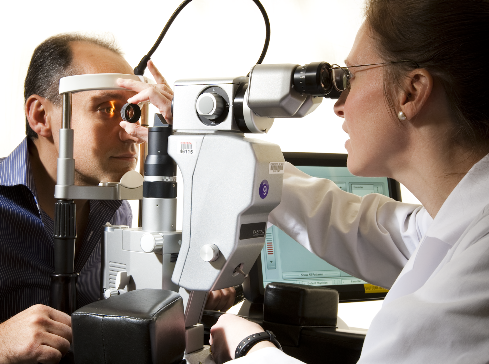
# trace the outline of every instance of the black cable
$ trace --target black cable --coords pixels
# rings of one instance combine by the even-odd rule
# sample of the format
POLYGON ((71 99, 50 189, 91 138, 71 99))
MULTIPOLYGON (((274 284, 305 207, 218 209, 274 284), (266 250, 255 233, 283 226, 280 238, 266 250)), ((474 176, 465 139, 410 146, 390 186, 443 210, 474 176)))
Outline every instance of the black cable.
MULTIPOLYGON (((174 12, 168 21, 157 40, 153 46, 148 53, 148 54, 143 57, 138 65, 134 70, 134 75, 143 75, 145 70, 147 66, 147 63, 158 47, 166 34, 171 25, 175 19, 187 4, 193 0, 184 0, 174 12)), ((269 19, 265 10, 263 6, 259 0, 252 0, 258 7, 263 16, 265 22, 266 30, 266 37, 263 49, 257 64, 261 64, 267 52, 269 44, 270 38, 270 26, 269 19)))
POLYGON ((150 50, 147 55, 144 56, 138 65, 134 70, 134 75, 143 75, 145 70, 147 66, 147 63, 160 44, 163 38, 166 34, 171 25, 175 19, 184 7, 193 0, 184 0, 174 12, 168 21, 157 40, 153 46, 150 50))
POLYGON ((262 52, 258 61, 257 60, 257 64, 261 64, 267 52, 269 44, 270 38, 270 26, 269 19, 265 10, 263 6, 260 2, 259 0, 253 0, 260 10, 263 16, 265 22, 266 30, 266 37, 264 46, 262 52))

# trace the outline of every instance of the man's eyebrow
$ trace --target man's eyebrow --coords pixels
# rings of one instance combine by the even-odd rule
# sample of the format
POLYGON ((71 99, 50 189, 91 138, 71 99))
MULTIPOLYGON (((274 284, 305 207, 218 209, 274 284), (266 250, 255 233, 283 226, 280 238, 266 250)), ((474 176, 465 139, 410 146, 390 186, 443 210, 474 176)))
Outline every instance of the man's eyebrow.
POLYGON ((118 100, 127 101, 127 95, 125 95, 119 92, 115 91, 100 91, 102 92, 98 92, 92 96, 92 100, 94 101, 109 100, 118 100))

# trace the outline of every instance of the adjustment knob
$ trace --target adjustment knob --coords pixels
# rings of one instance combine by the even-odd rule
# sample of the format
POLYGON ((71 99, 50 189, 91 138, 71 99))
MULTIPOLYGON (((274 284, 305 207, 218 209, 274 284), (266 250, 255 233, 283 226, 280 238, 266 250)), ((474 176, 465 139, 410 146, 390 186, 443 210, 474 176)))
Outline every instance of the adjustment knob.
POLYGON ((141 237, 140 244, 141 248, 144 252, 149 253, 154 252, 161 251, 163 246, 163 238, 160 234, 156 233, 146 233, 141 237))
POLYGON ((196 109, 198 114, 201 115, 210 120, 213 120, 217 118, 223 113, 225 105, 225 100, 221 96, 214 92, 205 92, 199 96, 196 102, 196 109))
POLYGON ((212 244, 207 244, 203 246, 202 246, 200 251, 200 255, 201 259, 207 262, 212 262, 218 259, 220 253, 219 249, 216 245, 212 244))

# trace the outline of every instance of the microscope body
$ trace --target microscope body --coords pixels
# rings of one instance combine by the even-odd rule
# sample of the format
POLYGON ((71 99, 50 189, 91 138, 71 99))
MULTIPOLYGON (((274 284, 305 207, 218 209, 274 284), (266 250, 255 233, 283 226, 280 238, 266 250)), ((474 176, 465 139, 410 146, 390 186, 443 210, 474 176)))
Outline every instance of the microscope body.
MULTIPOLYGON (((118 301, 121 294, 146 288, 179 292, 183 301, 186 354, 201 349, 203 345, 203 326, 199 324, 209 291, 225 288, 243 283, 257 258, 265 242, 268 215, 281 201, 284 166, 284 159, 279 146, 262 140, 245 137, 244 133, 267 133, 276 118, 303 117, 314 110, 323 98, 296 90, 294 85, 301 83, 297 65, 256 65, 247 77, 177 81, 174 86, 173 127, 167 124, 149 128, 148 156, 145 162, 145 174, 142 189, 142 228, 132 229, 126 226, 105 226, 102 254, 101 295, 112 302, 118 301), (176 163, 181 170, 184 184, 182 231, 176 231, 176 163)), ((57 185, 59 198, 72 198, 97 192, 93 198, 110 199, 141 195, 141 184, 124 183, 105 184, 93 189, 76 189, 76 197, 70 186, 62 190, 57 185)), ((66 77, 67 81, 76 83, 66 93, 94 89, 119 89, 113 80, 121 75, 85 75, 66 77), (89 86, 78 87, 79 81, 89 80, 89 86)), ((182 339, 179 335, 164 345, 180 344, 182 339)), ((93 303, 95 312, 105 304, 93 303)), ((131 293, 127 302, 138 296, 131 293)), ((70 159, 65 164, 71 166, 75 162, 70 159)), ((78 340, 79 347, 86 346, 78 340)), ((172 322, 176 322, 174 318, 166 318, 172 322)))
POLYGON ((249 109, 247 101, 250 80, 246 77, 216 79, 176 81, 174 88, 174 100, 173 109, 175 134, 169 138, 169 153, 181 169, 184 186, 182 244, 173 276, 173 282, 188 290, 210 291, 241 284, 257 258, 264 243, 268 215, 280 202, 282 190, 283 168, 284 159, 279 146, 262 140, 244 137, 244 131, 267 132, 272 125, 273 118, 259 116, 249 109))
POLYGON ((142 212, 143 218, 142 227, 130 229, 126 226, 105 226, 102 250, 102 296, 106 298, 133 290, 146 288, 170 290, 178 293, 179 287, 170 281, 180 248, 182 232, 176 230, 177 197, 176 166, 174 161, 168 154, 168 140, 173 131, 171 125, 163 124, 158 113, 155 117, 155 126, 148 129, 148 154, 144 163, 144 170, 145 174, 143 183, 142 212))
POLYGON ((188 290, 202 290, 207 291, 225 288, 243 283, 244 278, 243 273, 248 273, 263 247, 269 213, 280 203, 282 188, 283 156, 277 145, 236 135, 214 133, 197 135, 176 134, 170 137, 169 152, 181 169, 184 183, 184 199, 182 244, 173 276, 173 282, 188 290), (279 170, 271 169, 270 165, 279 166, 279 170), (192 153, 188 153, 190 145, 192 153))
POLYGON ((104 226, 102 257, 102 291, 103 299, 137 289, 163 289, 178 292, 178 287, 172 282, 171 278, 180 247, 181 241, 181 231, 160 231, 146 232, 141 228, 130 228, 126 226, 104 226), (154 243, 155 249, 146 252, 143 248, 154 243))
MULTIPOLYGON (((281 201, 284 159, 279 146, 262 140, 245 137, 244 133, 267 133, 276 118, 303 117, 317 108, 323 98, 297 90, 294 86, 300 66, 292 64, 255 65, 247 77, 183 80, 175 82, 173 105, 173 132, 164 148, 181 170, 184 186, 182 232, 175 232, 176 195, 161 199, 143 196, 143 229, 109 226, 104 229, 103 288, 105 297, 141 288, 159 288, 175 290, 181 287, 188 291, 206 292, 241 284, 253 265, 264 244, 268 215, 281 201), (145 242, 151 241, 149 250, 144 247, 145 242)), ((145 172, 145 183, 175 178, 171 176, 145 172)), ((200 318, 198 303, 194 300, 195 319, 188 321, 190 327, 200 318)), ((205 301, 205 295, 201 295, 201 301, 205 301)))

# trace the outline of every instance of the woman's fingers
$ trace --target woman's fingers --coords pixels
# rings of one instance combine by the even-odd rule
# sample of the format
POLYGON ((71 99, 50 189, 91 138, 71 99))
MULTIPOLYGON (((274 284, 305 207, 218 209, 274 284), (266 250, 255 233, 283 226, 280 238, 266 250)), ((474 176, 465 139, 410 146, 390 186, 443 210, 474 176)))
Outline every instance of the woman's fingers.
POLYGON ((169 88, 169 85, 164 77, 159 71, 152 61, 153 60, 149 60, 147 64, 148 68, 153 76, 157 84, 164 84, 168 86, 169 88))
POLYGON ((120 125, 125 131, 128 134, 136 139, 136 143, 141 144, 139 143, 147 142, 148 140, 148 129, 144 127, 137 124, 130 123, 125 121, 120 121, 120 125))
POLYGON ((165 79, 158 70, 152 61, 148 61, 148 66, 157 84, 150 84, 139 81, 128 79, 118 79, 117 82, 118 86, 136 92, 137 94, 127 100, 129 103, 138 104, 145 102, 150 102, 156 107, 168 123, 172 123, 171 105, 173 97, 173 91, 170 87, 165 79))

